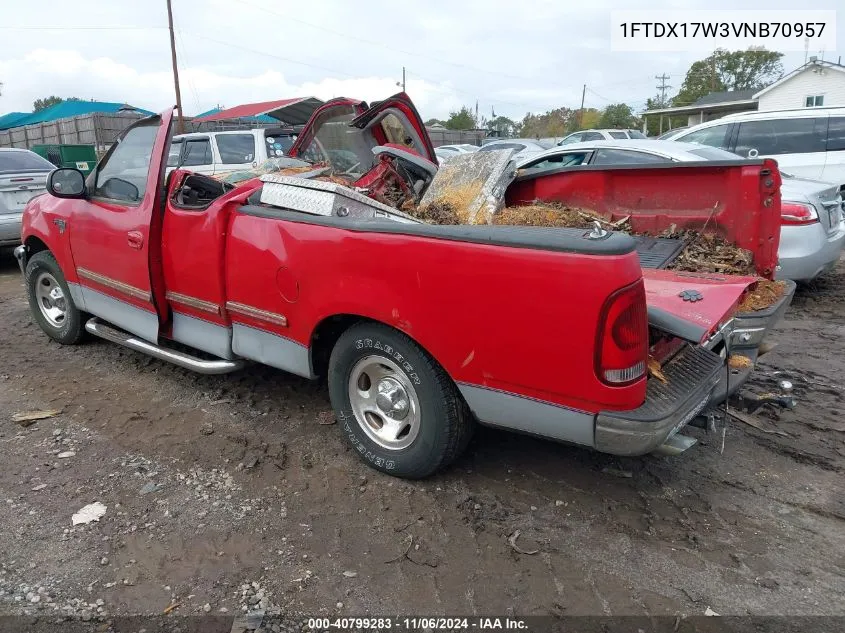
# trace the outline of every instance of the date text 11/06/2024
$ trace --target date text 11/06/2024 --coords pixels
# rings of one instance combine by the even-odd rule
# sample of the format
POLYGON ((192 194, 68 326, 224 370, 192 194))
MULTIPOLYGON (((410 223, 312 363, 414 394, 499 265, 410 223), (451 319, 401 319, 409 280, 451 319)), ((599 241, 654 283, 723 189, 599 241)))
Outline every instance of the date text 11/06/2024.
POLYGON ((364 630, 383 631, 395 629, 407 631, 430 630, 527 630, 527 624, 523 619, 508 617, 476 617, 470 618, 460 617, 456 618, 440 617, 347 617, 345 618, 310 618, 307 622, 307 628, 312 631, 364 630))

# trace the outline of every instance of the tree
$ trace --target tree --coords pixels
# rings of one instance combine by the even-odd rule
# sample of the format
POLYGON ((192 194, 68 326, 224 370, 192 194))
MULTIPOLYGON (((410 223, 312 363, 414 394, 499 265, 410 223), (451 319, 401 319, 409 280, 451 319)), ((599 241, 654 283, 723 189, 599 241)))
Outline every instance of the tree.
POLYGON ((764 87, 781 76, 783 72, 781 61, 783 53, 756 48, 747 50, 730 52, 719 48, 706 58, 693 63, 688 71, 678 94, 672 100, 675 106, 689 105, 711 92, 739 90, 756 90, 764 87))
POLYGON ((623 103, 608 105, 603 111, 599 120, 599 127, 604 128, 632 128, 637 127, 638 121, 628 105, 623 103))
POLYGON ((445 121, 444 126, 449 129, 458 130, 470 130, 476 128, 476 123, 474 115, 471 109, 466 106, 462 106, 460 110, 456 112, 450 112, 450 117, 445 121))
POLYGON ((427 126, 438 125, 444 125, 444 121, 436 118, 432 118, 428 120, 426 120, 424 124, 427 126))
POLYGON ((585 129, 592 129, 598 127, 599 120, 602 112, 594 108, 586 108, 582 110, 575 110, 568 123, 566 132, 570 133, 585 129))
POLYGON ((529 138, 560 137, 565 135, 572 119, 577 112, 565 107, 554 109, 542 114, 537 114, 527 113, 523 119, 520 126, 520 133, 522 137, 529 138))
MULTIPOLYGON (((689 122, 686 114, 677 116, 661 115, 653 115, 645 118, 647 127, 647 136, 655 136, 668 131, 677 127, 686 126, 689 122)), ((661 106, 659 95, 655 97, 647 99, 646 104, 646 110, 653 110, 668 107, 668 104, 661 106)))
POLYGON ((499 137, 513 137, 518 136, 520 125, 506 116, 498 116, 487 123, 487 129, 494 130, 497 132, 499 137))
POLYGON ((80 101, 80 99, 76 97, 70 97, 63 99, 54 95, 48 97, 37 99, 33 102, 33 112, 37 112, 45 109, 63 101, 80 101))

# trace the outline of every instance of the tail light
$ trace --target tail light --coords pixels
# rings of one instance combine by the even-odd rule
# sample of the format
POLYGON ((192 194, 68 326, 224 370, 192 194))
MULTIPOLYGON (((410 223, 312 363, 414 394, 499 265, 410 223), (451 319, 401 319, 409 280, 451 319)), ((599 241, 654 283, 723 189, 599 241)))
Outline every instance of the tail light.
POLYGON ((818 222, 818 216, 817 212, 813 206, 808 204, 793 202, 782 202, 781 209, 782 225, 804 225, 818 222))
POLYGON ((604 304, 600 316, 596 351, 595 370, 599 379, 606 384, 613 386, 622 386, 633 383, 645 375, 648 350, 648 333, 646 301, 643 281, 640 280, 613 293, 604 304))

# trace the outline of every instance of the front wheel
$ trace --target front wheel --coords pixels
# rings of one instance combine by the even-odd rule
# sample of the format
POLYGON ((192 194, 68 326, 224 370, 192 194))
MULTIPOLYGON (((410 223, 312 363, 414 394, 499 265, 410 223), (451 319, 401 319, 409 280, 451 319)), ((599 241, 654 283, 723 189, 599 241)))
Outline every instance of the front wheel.
POLYGON ((54 256, 48 251, 41 251, 32 256, 26 267, 25 280, 30 307, 34 319, 46 334, 62 344, 77 344, 83 337, 85 332, 82 314, 74 303, 63 274, 54 256))
POLYGON ((403 478, 423 478, 449 464, 462 452, 470 438, 473 422, 465 404, 451 379, 437 363, 409 337, 387 326, 371 323, 362 323, 349 329, 340 337, 331 354, 328 379, 331 401, 344 436, 364 461, 377 470, 403 478))

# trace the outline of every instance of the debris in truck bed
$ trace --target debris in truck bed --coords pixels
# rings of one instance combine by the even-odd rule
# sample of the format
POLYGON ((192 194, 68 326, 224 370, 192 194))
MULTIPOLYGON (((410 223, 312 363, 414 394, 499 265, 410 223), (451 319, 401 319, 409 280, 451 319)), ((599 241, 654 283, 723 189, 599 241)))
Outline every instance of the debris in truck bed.
POLYGON ((718 235, 700 232, 688 229, 675 231, 674 226, 659 236, 668 238, 683 239, 686 245, 675 260, 669 264, 668 269, 689 272, 704 272, 756 276, 752 253, 729 242, 718 235))
POLYGON ((417 219, 433 224, 442 225, 458 225, 462 223, 454 206, 446 202, 435 202, 424 207, 409 205, 403 205, 402 209, 417 219))
POLYGON ((728 359, 728 364, 731 369, 746 369, 753 366, 753 361, 749 357, 739 354, 732 354, 728 359))
POLYGON ((425 192, 419 206, 423 209, 435 204, 447 204, 452 206, 462 224, 483 224, 490 223, 492 217, 502 206, 506 187, 515 177, 515 169, 509 168, 512 150, 495 150, 457 155, 441 165, 425 192))
POLYGON ((781 281, 772 281, 759 279, 755 288, 746 294, 739 306, 739 312, 751 312, 764 309, 769 307, 779 300, 785 292, 786 286, 785 282, 781 281))
POLYGON ((412 215, 422 220, 437 224, 483 224, 485 220, 484 214, 478 213, 478 200, 481 194, 482 182, 469 182, 457 186, 444 188, 438 196, 427 202, 423 202, 414 209, 407 211, 412 215))
POLYGON ((653 357, 649 355, 647 363, 648 369, 650 375, 656 378, 665 384, 667 384, 668 380, 663 372, 662 373, 661 364, 658 360, 653 357))
MULTIPOLYGON (((530 205, 507 207, 494 216, 493 223, 497 225, 510 225, 591 229, 597 220, 605 227, 610 228, 610 223, 591 210, 536 202, 530 205)), ((617 228, 616 230, 625 230, 617 228)))

